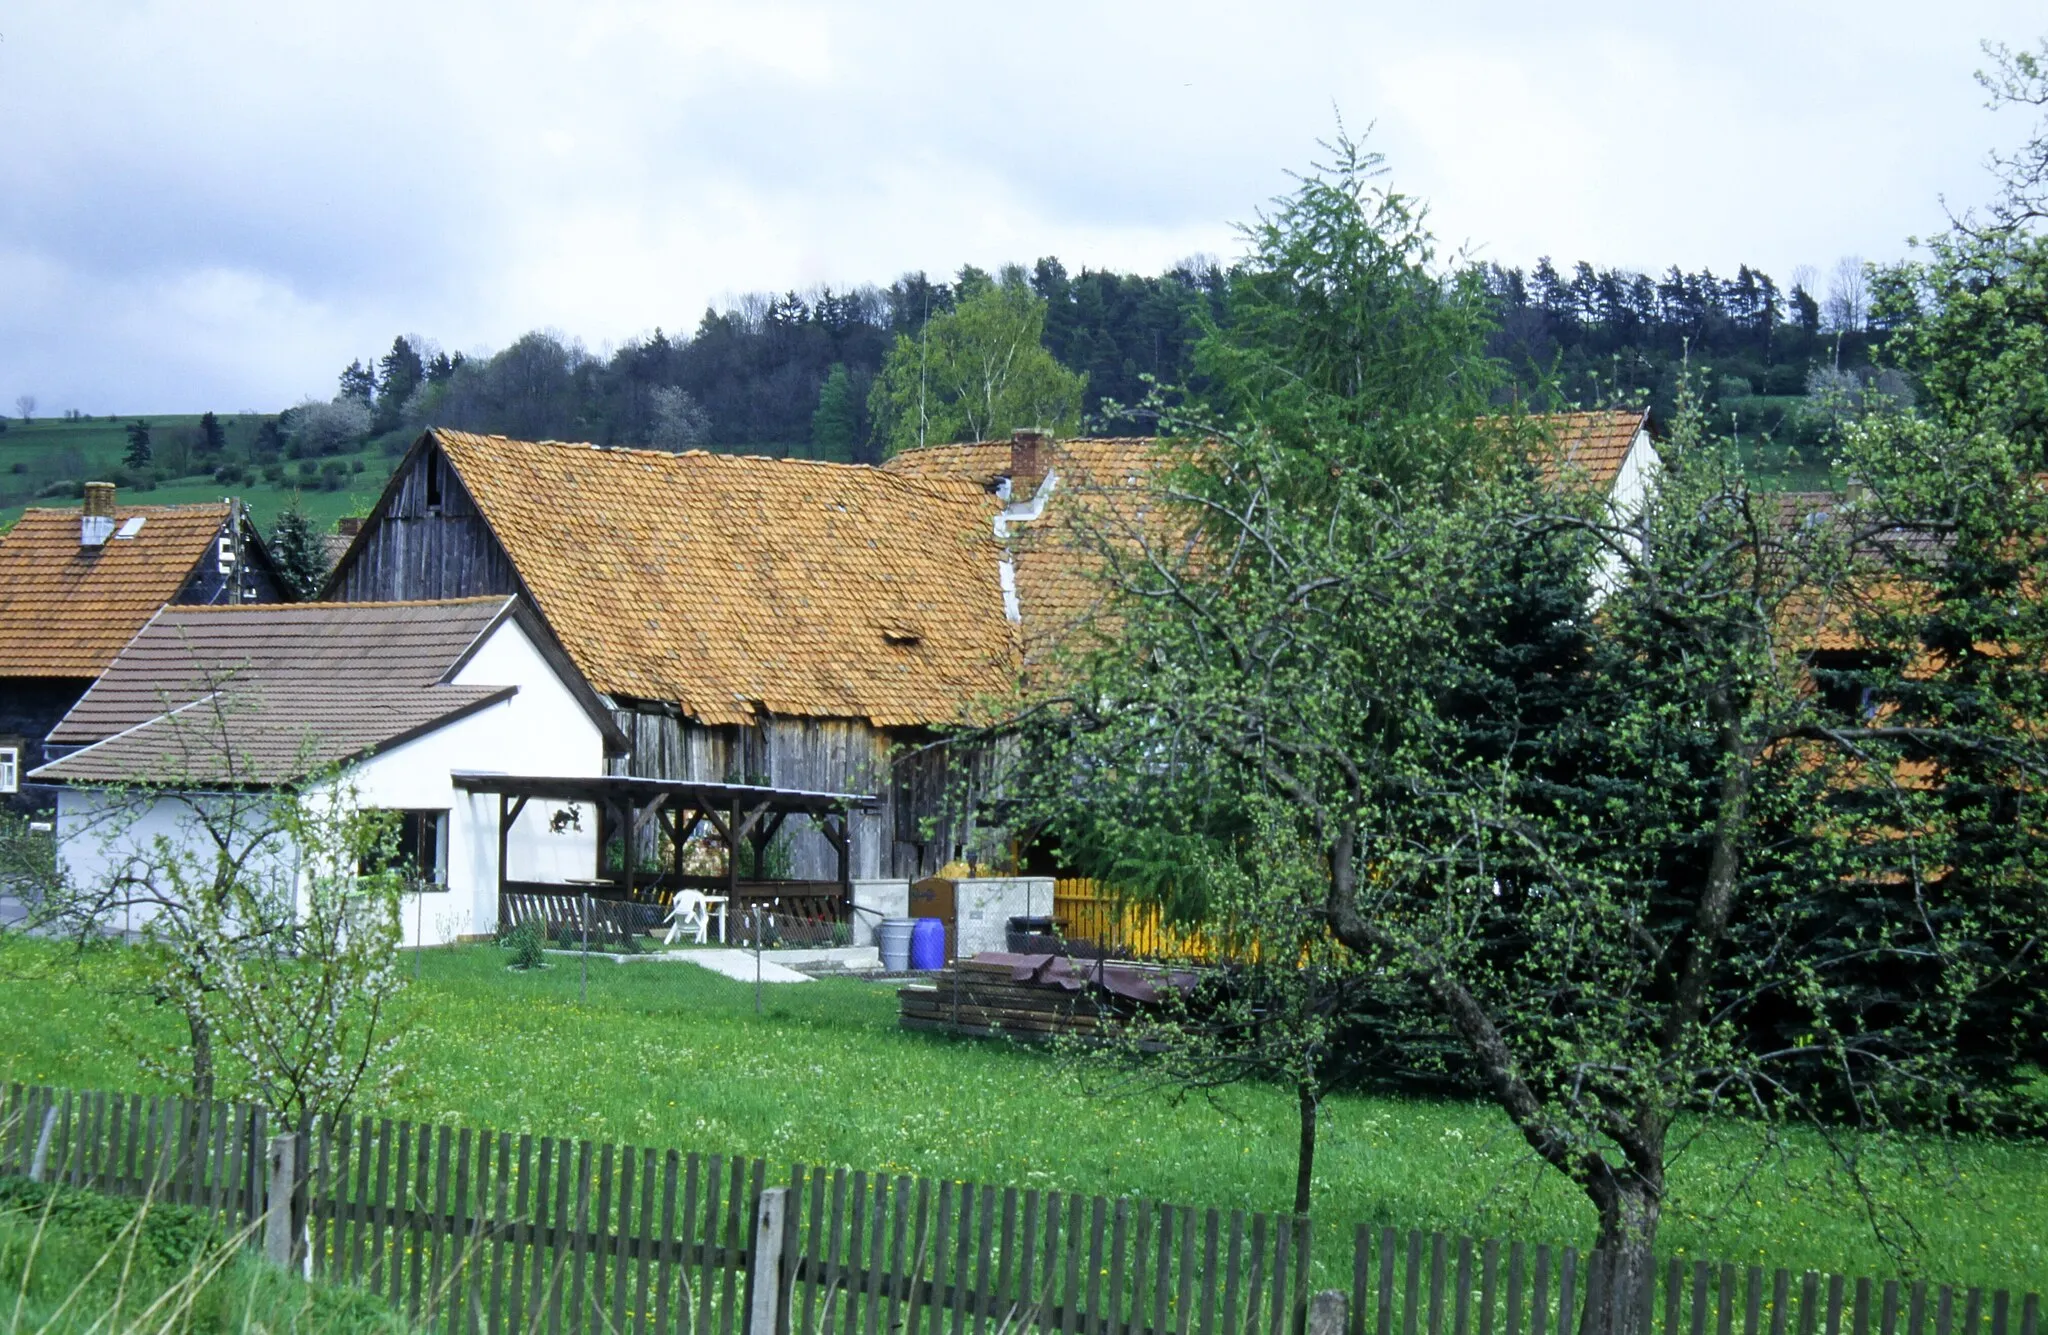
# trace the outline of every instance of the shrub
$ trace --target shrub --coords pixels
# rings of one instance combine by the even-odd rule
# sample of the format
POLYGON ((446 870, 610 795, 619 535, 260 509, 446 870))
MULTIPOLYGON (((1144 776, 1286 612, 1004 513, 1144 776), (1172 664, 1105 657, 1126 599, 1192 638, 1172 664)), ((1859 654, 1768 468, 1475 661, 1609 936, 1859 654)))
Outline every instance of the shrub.
POLYGON ((540 931, 532 922, 525 922, 512 927, 501 936, 501 943, 511 956, 510 967, 525 970, 541 967, 544 963, 543 943, 540 931))
POLYGON ((356 446, 369 434, 373 416, 369 406, 354 398, 342 397, 326 403, 310 400, 297 406, 285 434, 288 451, 296 457, 319 457, 339 453, 356 446))

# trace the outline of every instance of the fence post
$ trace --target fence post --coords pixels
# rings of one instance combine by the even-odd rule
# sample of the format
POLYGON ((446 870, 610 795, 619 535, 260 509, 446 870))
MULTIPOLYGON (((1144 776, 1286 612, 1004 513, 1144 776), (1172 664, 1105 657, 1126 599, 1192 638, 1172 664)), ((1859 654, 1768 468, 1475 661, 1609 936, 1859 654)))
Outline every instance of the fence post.
POLYGON ((792 1192, 787 1188, 764 1189, 758 1200, 749 1255, 748 1306, 743 1335, 788 1335, 790 1323, 790 1298, 794 1276, 797 1235, 788 1218, 792 1192))
POLYGON ((31 1182, 43 1183, 46 1179, 49 1152, 58 1117, 58 1110, 54 1098, 45 1112, 28 1171, 31 1182))
POLYGON ((270 1137, 268 1144, 268 1173, 266 1185, 262 1244, 264 1257, 278 1265, 288 1267, 292 1262, 295 1239, 293 1206, 296 1194, 298 1170, 298 1137, 290 1132, 270 1137))
POLYGON ((1329 1289, 1315 1293, 1311 1298, 1308 1306, 1305 1335, 1347 1335, 1349 1318, 1347 1293, 1338 1289, 1329 1289))

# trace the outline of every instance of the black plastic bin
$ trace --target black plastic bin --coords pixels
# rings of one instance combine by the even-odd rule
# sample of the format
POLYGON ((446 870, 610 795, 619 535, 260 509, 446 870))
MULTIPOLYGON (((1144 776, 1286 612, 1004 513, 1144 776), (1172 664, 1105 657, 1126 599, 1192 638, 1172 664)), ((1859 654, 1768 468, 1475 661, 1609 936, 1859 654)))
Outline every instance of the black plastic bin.
POLYGON ((1058 933, 1055 919, 1049 916, 1020 916, 1008 917, 1006 924, 1006 944, 1009 952, 1024 954, 1051 954, 1064 952, 1064 943, 1058 933))

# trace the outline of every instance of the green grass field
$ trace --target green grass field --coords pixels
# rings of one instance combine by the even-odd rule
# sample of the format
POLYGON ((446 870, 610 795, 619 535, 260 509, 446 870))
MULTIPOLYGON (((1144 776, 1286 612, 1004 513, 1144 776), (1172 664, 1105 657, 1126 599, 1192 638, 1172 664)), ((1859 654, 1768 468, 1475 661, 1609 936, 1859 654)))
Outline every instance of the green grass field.
MULTIPOLYGON (((365 513, 380 493, 395 460, 375 448, 337 457, 349 471, 339 490, 298 485, 298 461, 288 461, 287 481, 279 486, 259 476, 239 483, 216 482, 206 469, 184 462, 183 434, 196 431, 199 415, 141 415, 150 423, 158 459, 183 472, 146 489, 130 486, 122 491, 126 502, 161 505, 212 502, 232 494, 248 502, 258 523, 267 530, 277 515, 295 498, 320 529, 329 529, 341 516, 365 513)), ((26 506, 77 506, 75 495, 41 496, 51 486, 109 476, 121 463, 127 447, 126 416, 116 421, 41 419, 26 423, 14 419, 0 438, 0 530, 12 523, 26 506)), ((263 415, 225 413, 219 418, 228 436, 227 454, 245 458, 263 415)))
MULTIPOLYGON (((851 980, 766 989, 766 1014, 755 1016, 753 990, 683 964, 590 965, 588 1004, 578 1001, 579 966, 567 960, 538 975, 509 972, 495 947, 471 947, 420 956, 402 1086, 387 1111, 412 1118, 1028 1186, 1144 1194, 1197 1205, 1276 1210, 1291 1201, 1294 1125, 1291 1101, 1274 1088, 1231 1089, 1212 1102, 1117 1087, 1046 1054, 999 1043, 946 1040, 899 1030, 892 989, 851 980)), ((1674 1255, 2040 1288, 2048 1279, 2048 1145, 1984 1140, 1864 1143, 1856 1147, 1876 1197, 1866 1203, 1813 1135, 1795 1132, 1771 1148, 1754 1127, 1736 1124, 1695 1134, 1675 1163, 1661 1248, 1674 1255), (1878 1242, 1866 1205, 1875 1205, 1899 1252, 1878 1242)), ((1324 1229, 1362 1221, 1584 1243, 1592 1231, 1590 1209, 1554 1174, 1537 1166, 1497 1113, 1481 1103, 1339 1096, 1326 1109, 1313 1212, 1324 1229)), ((141 1074, 138 1052, 173 1050, 180 1030, 171 1017, 111 991, 111 959, 17 939, 0 941, 0 1032, 0 1078, 119 1089, 165 1089, 141 1074)), ((1318 1247, 1319 1267, 1341 1265, 1337 1247, 1318 1247)))

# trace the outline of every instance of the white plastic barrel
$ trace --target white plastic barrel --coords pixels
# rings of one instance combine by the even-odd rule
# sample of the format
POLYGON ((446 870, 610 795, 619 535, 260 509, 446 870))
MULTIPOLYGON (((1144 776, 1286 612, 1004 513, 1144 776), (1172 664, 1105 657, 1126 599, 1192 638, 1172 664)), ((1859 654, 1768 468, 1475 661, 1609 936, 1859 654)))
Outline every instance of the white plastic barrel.
POLYGON ((911 942, 916 920, 911 918, 884 918, 877 928, 877 941, 881 962, 885 972, 900 973, 909 972, 911 942))

